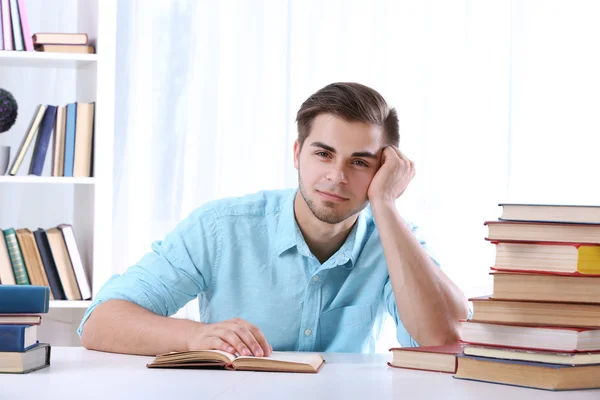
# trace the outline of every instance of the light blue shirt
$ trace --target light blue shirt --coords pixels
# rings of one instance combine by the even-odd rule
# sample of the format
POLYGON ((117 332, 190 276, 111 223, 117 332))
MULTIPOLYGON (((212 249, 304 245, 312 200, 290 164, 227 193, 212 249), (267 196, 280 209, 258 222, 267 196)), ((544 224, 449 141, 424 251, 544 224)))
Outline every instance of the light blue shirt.
MULTIPOLYGON (((402 346, 418 346, 403 326, 399 318, 381 242, 370 208, 364 209, 342 247, 322 265, 311 253, 295 220, 293 206, 297 189, 265 191, 239 198, 231 198, 210 202, 194 211, 161 241, 153 242, 151 251, 123 274, 111 277, 98 293, 84 316, 78 331, 80 336, 85 322, 96 306, 105 300, 118 299, 130 301, 162 316, 170 316, 198 296, 201 322, 212 323, 238 317, 255 325, 262 331, 275 351, 374 352, 386 312, 392 315, 397 327, 397 338, 402 346)), ((417 227, 408 223, 415 235, 417 227)))

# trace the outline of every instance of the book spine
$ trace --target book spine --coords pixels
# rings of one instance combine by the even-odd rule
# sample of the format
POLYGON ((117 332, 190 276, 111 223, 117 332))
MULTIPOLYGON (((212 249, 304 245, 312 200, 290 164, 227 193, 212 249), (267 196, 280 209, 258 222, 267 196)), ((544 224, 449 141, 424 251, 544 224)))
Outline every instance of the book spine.
POLYGON ((20 20, 17 0, 10 0, 10 11, 11 15, 12 25, 14 44, 14 49, 18 51, 24 51, 24 45, 21 28, 21 24, 20 20))
POLYGON ((73 175, 74 158, 75 144, 75 137, 77 105, 76 103, 71 103, 67 105, 66 129, 65 134, 65 145, 64 168, 64 177, 72 177, 73 175))
POLYGON ((0 0, 0 5, 2 9, 2 24, 4 43, 4 50, 14 50, 13 42, 12 27, 10 13, 10 9, 9 0, 0 0))
POLYGON ((4 50, 5 49, 4 40, 3 18, 2 16, 3 12, 2 7, 2 0, 0 0, 0 50, 4 50))
POLYGON ((82 300, 87 300, 91 298, 91 291, 84 268, 82 261, 75 238, 73 230, 70 225, 62 224, 57 227, 62 231, 63 236, 75 275, 81 296, 82 300))
POLYGON ((42 175, 44 164, 53 128, 55 124, 57 107, 55 106, 48 105, 41 123, 31 163, 30 174, 40 176, 42 175))
POLYGON ((54 299, 59 300, 66 300, 66 298, 58 273, 50 248, 46 232, 40 228, 33 233, 39 250, 43 266, 45 270, 54 299))
POLYGON ((24 46, 26 51, 34 51, 29 24, 27 13, 26 11, 25 0, 18 0, 18 4, 19 14, 21 22, 21 27, 23 38, 24 46))
POLYGON ((29 285, 30 283, 29 279, 24 263, 18 242, 16 236, 16 231, 12 228, 4 230, 4 235, 10 258, 13 270, 15 276, 15 280, 18 285, 29 285))
POLYGON ((23 352, 25 349, 25 331, 26 325, 0 325, 0 352, 23 352))
POLYGON ((25 314, 30 313, 34 314, 41 313, 47 313, 49 308, 50 288, 45 286, 17 285, 0 285, 0 313, 6 314, 15 313, 20 313, 25 314))

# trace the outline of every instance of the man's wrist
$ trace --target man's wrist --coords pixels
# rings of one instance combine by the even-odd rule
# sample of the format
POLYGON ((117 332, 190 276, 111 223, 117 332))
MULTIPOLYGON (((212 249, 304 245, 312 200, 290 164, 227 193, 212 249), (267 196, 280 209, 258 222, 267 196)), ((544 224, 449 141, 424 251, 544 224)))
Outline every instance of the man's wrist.
POLYGON ((377 213, 382 212, 386 213, 389 212, 393 212, 397 211, 395 201, 390 199, 376 199, 370 201, 371 209, 372 209, 374 214, 377 213))

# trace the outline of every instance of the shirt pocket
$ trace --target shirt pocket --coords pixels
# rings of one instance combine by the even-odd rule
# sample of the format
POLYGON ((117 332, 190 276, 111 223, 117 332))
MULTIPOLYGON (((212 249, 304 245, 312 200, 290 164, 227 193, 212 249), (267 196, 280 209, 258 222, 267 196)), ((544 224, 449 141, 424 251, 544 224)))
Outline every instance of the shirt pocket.
POLYGON ((341 307, 326 311, 322 313, 320 318, 321 342, 322 351, 345 352, 360 352, 364 344, 369 341, 374 318, 372 305, 354 305, 352 306, 341 307))

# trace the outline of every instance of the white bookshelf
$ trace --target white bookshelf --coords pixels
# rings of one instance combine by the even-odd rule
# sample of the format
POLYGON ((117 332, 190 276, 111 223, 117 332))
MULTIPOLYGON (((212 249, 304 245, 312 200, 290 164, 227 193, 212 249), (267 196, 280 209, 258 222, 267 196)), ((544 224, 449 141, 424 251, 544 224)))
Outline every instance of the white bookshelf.
MULTIPOLYGON (((11 165, 38 104, 64 105, 73 102, 95 102, 94 149, 94 176, 90 178, 52 177, 52 144, 48 150, 42 177, 28 175, 34 144, 32 143, 16 176, 0 176, 0 228, 27 228, 34 230, 40 227, 45 229, 64 223, 72 224, 94 296, 112 273, 112 224, 115 69, 117 0, 25 0, 31 32, 85 32, 96 49, 96 54, 69 54, 5 51, 0 51, 0 87, 12 93, 19 105, 17 123, 8 131, 0 135, 0 145, 11 146, 11 165)), ((80 344, 76 331, 83 314, 92 301, 50 301, 50 312, 43 317, 38 333, 40 341, 46 341, 55 346, 80 344)))

